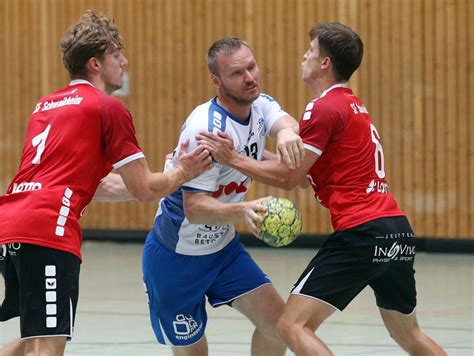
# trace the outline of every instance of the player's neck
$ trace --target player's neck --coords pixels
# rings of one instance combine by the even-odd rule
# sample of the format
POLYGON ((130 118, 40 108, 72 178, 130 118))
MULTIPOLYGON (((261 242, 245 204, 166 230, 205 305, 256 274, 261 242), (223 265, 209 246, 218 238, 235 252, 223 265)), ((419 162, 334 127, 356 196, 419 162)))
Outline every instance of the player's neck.
POLYGON ((335 78, 319 78, 321 79, 315 81, 311 83, 310 84, 309 86, 311 90, 315 95, 315 97, 320 97, 323 93, 325 91, 334 85, 338 84, 343 82, 335 80, 335 78))
POLYGON ((109 86, 103 81, 99 75, 90 75, 89 77, 85 77, 77 78, 75 79, 81 79, 85 80, 89 82, 95 87, 101 91, 109 95, 111 95, 114 90, 115 90, 113 87, 109 86))
POLYGON ((113 91, 113 89, 106 85, 105 82, 99 79, 100 80, 95 80, 91 79, 90 81, 96 88, 109 95, 111 95, 113 91))
POLYGON ((231 114, 241 120, 244 121, 249 119, 250 112, 251 108, 251 104, 240 104, 230 99, 224 98, 218 96, 216 100, 217 100, 217 103, 225 109, 231 114))

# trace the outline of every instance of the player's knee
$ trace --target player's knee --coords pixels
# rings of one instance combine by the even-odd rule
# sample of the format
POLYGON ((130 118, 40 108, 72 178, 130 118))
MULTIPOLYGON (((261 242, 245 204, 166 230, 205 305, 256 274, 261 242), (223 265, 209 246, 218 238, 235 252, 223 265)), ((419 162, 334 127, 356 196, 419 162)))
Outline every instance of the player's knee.
POLYGON ((295 326, 292 322, 283 316, 278 319, 276 326, 276 329, 280 337, 284 340, 286 340, 291 336, 295 326))
POLYGON ((276 322, 269 322, 267 323, 263 323, 257 326, 256 329, 260 334, 266 337, 274 338, 278 339, 280 338, 276 329, 276 322))

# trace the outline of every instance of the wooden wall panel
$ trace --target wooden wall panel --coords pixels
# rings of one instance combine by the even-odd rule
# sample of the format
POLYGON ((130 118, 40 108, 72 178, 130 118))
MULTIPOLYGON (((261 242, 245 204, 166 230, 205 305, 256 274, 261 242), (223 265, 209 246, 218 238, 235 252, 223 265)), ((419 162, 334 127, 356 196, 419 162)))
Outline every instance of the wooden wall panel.
MULTIPOLYGON (((319 21, 341 21, 359 32, 366 46, 362 65, 349 84, 366 104, 382 137, 389 186, 420 236, 463 238, 474 238, 473 190, 474 170, 474 125, 470 122, 474 109, 474 70, 474 2, 464 0, 184 0, 0 0, 0 46, 4 50, 0 65, 0 193, 5 191, 18 166, 28 117, 39 97, 67 83, 68 78, 62 65, 59 42, 67 27, 89 7, 104 12, 115 19, 122 31, 126 44, 130 94, 121 98, 133 114, 139 140, 152 167, 157 170, 162 168, 165 154, 173 150, 182 124, 193 108, 214 95, 204 59, 207 48, 215 39, 232 35, 243 37, 253 46, 261 71, 264 90, 277 99, 288 112, 298 118, 312 96, 300 78, 300 63, 308 45, 308 29, 319 21)), ((84 227, 106 229, 148 229, 152 223, 157 204, 144 205, 132 202, 110 204, 93 202, 83 220, 84 227)), ((296 202, 303 212, 305 233, 326 233, 331 231, 328 212, 317 204, 310 190, 284 191, 254 183, 248 198, 270 195, 286 196, 296 202)), ((268 147, 274 149, 274 142, 270 141, 268 147)))

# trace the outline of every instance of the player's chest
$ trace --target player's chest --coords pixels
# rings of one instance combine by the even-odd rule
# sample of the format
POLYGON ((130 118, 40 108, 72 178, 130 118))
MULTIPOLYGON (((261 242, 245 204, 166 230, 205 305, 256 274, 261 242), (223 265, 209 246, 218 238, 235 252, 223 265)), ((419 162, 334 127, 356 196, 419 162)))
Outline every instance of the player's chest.
POLYGON ((261 159, 264 150, 265 144, 265 137, 262 130, 258 126, 258 122, 255 120, 251 120, 247 126, 237 125, 229 127, 229 131, 230 135, 234 138, 234 142, 235 148, 240 154, 256 159, 261 159))

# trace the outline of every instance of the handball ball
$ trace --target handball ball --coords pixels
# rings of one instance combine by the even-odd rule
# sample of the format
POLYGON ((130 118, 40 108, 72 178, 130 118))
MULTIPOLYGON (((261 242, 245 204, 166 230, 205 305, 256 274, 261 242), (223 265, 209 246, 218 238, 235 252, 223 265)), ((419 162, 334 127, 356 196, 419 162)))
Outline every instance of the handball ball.
POLYGON ((267 210, 259 213, 263 218, 263 222, 256 225, 260 228, 260 236, 265 243, 274 247, 280 247, 285 246, 294 241, 301 232, 302 224, 302 220, 301 213, 291 201, 287 199, 274 197, 263 201, 262 205, 266 206, 267 210))

